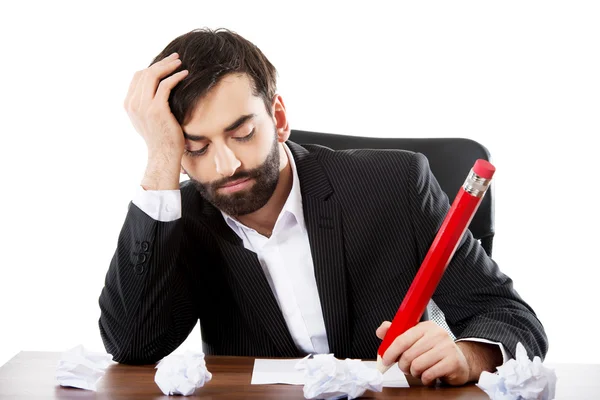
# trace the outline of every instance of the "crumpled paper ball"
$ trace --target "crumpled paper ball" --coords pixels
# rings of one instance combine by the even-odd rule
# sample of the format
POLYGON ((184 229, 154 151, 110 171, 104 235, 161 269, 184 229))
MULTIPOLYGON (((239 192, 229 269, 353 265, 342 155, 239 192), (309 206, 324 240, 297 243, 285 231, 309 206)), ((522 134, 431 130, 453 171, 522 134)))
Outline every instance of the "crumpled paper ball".
POLYGON ((180 394, 185 396, 192 395, 196 389, 203 386, 212 379, 212 374, 207 370, 203 352, 196 352, 188 351, 181 355, 177 354, 172 354, 162 359, 156 367, 155 381, 163 393, 166 395, 180 394))
POLYGON ((96 391, 98 381, 104 376, 106 368, 113 363, 111 354, 102 353, 95 353, 87 351, 81 344, 63 353, 57 365, 56 374, 56 378, 61 386, 73 387, 87 390, 96 391))
POLYGON ((296 363, 296 370, 303 370, 305 376, 304 395, 306 399, 324 399, 335 398, 346 394, 350 400, 362 396, 366 390, 381 392, 383 384, 383 375, 376 369, 366 366, 361 360, 353 359, 337 360, 333 354, 318 354, 309 359, 310 355, 296 363))
POLYGON ((482 372, 477 386, 483 390, 494 400, 550 400, 554 399, 557 378, 555 372, 551 369, 544 366, 539 356, 534 357, 533 362, 528 358, 527 353, 523 345, 519 342, 516 349, 516 359, 511 359, 501 366, 497 368, 497 373, 482 372))

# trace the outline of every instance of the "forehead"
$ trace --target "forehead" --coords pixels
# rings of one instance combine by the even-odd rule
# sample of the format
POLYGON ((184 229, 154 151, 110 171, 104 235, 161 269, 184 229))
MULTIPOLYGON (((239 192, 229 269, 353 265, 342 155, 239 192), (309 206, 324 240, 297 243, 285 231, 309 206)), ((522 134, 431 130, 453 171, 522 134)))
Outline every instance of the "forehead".
POLYGON ((259 116, 264 115, 266 112, 263 100, 252 93, 252 83, 249 77, 245 74, 230 74, 222 78, 198 103, 193 110, 188 121, 183 127, 184 131, 191 134, 209 136, 216 133, 222 133, 224 128, 230 125, 241 116, 251 114, 255 114, 259 116))

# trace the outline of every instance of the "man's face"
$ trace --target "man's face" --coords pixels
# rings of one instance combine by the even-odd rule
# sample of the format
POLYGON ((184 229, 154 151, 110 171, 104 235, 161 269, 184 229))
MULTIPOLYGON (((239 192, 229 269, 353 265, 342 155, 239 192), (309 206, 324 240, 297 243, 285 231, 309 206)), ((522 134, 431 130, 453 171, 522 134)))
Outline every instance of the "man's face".
POLYGON ((280 147, 274 118, 268 114, 262 98, 253 96, 249 80, 246 75, 227 75, 208 94, 199 101, 189 120, 183 127, 186 138, 186 149, 182 162, 182 167, 203 197, 219 209, 232 216, 239 216, 251 213, 263 207, 271 197, 277 185, 280 171, 280 147))

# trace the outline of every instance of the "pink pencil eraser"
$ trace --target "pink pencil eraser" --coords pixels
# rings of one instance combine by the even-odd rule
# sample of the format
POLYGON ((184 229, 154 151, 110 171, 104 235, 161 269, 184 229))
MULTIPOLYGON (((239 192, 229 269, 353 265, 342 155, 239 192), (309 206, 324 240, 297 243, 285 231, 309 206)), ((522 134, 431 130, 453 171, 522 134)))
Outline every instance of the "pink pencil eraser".
POLYGON ((475 163, 473 168, 473 172, 479 176, 485 179, 490 179, 492 178, 494 174, 496 169, 495 168, 492 164, 487 161, 482 159, 478 159, 475 163))

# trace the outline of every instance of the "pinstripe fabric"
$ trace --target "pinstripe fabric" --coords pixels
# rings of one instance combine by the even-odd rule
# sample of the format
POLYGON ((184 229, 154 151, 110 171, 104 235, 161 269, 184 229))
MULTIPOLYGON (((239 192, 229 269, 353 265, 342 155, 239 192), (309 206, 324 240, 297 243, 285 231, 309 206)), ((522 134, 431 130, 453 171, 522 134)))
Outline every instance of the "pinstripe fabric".
MULTIPOLYGON (((205 202, 190 184, 182 183, 182 219, 170 222, 156 222, 131 203, 100 297, 101 316, 99 326, 106 349, 117 361, 127 363, 152 363, 169 354, 183 341, 200 318, 204 350, 207 354, 292 357, 300 356, 255 254, 244 248, 241 239, 228 227, 219 211, 205 202)), ((374 333, 382 321, 392 319, 449 208, 448 200, 433 177, 423 155, 397 150, 358 150, 334 151, 318 146, 301 146, 288 142, 295 159, 301 185, 304 212, 330 349, 338 357, 374 358, 379 342, 374 333)), ((547 351, 547 339, 543 328, 532 310, 517 294, 510 281, 467 231, 433 298, 443 312, 450 328, 457 338, 478 337, 503 343, 508 353, 514 353, 518 340, 524 344, 530 355, 544 356, 547 351)))

